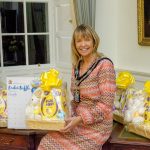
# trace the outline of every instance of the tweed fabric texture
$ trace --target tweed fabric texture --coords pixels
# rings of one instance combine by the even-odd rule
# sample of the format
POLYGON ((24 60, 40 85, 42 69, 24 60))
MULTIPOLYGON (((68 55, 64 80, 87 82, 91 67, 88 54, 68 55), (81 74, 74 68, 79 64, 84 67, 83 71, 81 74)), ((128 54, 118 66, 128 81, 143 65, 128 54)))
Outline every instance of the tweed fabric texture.
MULTIPOLYGON (((116 88, 115 81, 115 73, 113 65, 108 59, 102 59, 96 67, 91 73, 80 85, 80 103, 76 103, 73 99, 71 103, 72 107, 72 115, 75 116, 81 116, 83 120, 83 123, 76 127, 71 131, 67 133, 55 132, 50 132, 42 139, 38 148, 38 150, 100 150, 103 144, 106 142, 110 135, 112 130, 113 120, 113 115, 112 111, 116 88)), ((74 68, 72 71, 71 86, 71 88, 72 94, 76 88, 77 88, 75 83, 74 68)))

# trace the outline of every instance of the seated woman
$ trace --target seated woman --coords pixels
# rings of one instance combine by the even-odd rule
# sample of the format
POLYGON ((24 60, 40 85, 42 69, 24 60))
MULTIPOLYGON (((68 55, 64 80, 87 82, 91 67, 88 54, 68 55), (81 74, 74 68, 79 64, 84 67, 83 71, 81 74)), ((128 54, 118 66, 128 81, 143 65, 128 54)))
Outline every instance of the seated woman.
POLYGON ((116 88, 115 81, 115 73, 113 64, 111 60, 103 56, 99 53, 97 51, 99 43, 99 38, 97 34, 90 26, 82 24, 78 26, 75 30, 73 34, 71 46, 72 46, 72 59, 73 65, 72 69, 71 86, 71 91, 73 96, 73 100, 71 101, 72 109, 72 115, 68 118, 66 118, 66 126, 60 131, 50 131, 41 141, 38 150, 100 150, 109 137, 111 133, 113 124, 113 115, 112 111, 116 88))

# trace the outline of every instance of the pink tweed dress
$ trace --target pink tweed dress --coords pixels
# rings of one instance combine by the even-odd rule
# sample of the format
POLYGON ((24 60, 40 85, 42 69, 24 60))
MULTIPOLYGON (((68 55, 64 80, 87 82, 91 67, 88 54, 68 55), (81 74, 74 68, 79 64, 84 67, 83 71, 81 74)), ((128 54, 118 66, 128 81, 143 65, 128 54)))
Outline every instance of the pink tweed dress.
MULTIPOLYGON (((73 100, 72 101, 72 107, 73 115, 79 115, 83 118, 83 123, 78 126, 75 127, 72 131, 65 133, 63 133, 55 131, 50 131, 47 135, 43 137, 38 148, 38 150, 100 150, 103 144, 106 142, 110 135, 112 130, 113 120, 113 115, 112 111, 116 88, 115 81, 115 74, 114 67, 111 61, 107 59, 102 59, 104 60, 100 61, 96 67, 90 74, 80 85, 80 102, 78 103, 73 100)), ((73 92, 76 87, 75 81, 76 81, 74 73, 74 68, 72 72, 71 85, 71 91, 73 92)))

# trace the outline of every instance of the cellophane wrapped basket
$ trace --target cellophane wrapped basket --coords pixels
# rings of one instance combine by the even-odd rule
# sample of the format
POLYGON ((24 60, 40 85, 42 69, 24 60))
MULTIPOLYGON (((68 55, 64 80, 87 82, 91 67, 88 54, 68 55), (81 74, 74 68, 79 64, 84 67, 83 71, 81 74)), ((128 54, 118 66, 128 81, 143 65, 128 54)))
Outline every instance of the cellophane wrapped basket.
POLYGON ((149 139, 150 139, 150 125, 144 123, 140 124, 129 123, 127 126, 127 130, 130 132, 134 133, 138 135, 140 135, 149 139))
POLYGON ((2 87, 0 90, 0 127, 7 127, 7 94, 6 89, 5 91, 2 87))
POLYGON ((65 122, 64 120, 66 116, 67 118, 68 112, 68 107, 67 102, 68 104, 67 97, 67 90, 66 83, 62 81, 63 80, 59 78, 59 73, 57 70, 53 69, 52 68, 49 72, 45 72, 45 73, 41 75, 41 82, 40 86, 35 89, 32 95, 32 97, 26 109, 26 122, 28 129, 32 129, 51 130, 59 130, 65 127, 65 122))
MULTIPOLYGON (((144 90, 143 91, 145 92, 144 101, 144 113, 142 115, 143 110, 142 106, 143 104, 140 102, 142 102, 141 95, 136 99, 138 100, 134 106, 134 109, 135 107, 139 102, 139 108, 138 106, 137 110, 136 114, 135 114, 133 119, 135 119, 135 122, 134 120, 131 122, 127 124, 127 127, 128 131, 142 136, 147 138, 150 139, 150 81, 146 81, 144 86, 144 90)), ((132 107, 132 111, 134 110, 132 107)))
POLYGON ((122 124, 124 124, 124 112, 126 108, 126 93, 128 89, 132 87, 135 81, 135 80, 132 74, 129 72, 123 71, 125 72, 119 72, 117 77, 116 80, 117 89, 115 98, 114 103, 113 119, 118 122, 122 124))

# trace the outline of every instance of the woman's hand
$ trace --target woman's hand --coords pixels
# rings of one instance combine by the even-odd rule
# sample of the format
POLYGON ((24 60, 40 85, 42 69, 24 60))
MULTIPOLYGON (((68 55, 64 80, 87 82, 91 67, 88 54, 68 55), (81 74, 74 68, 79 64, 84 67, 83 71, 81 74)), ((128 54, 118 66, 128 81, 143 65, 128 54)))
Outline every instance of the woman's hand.
POLYGON ((59 131, 61 132, 68 132, 74 128, 76 126, 81 123, 82 123, 82 119, 81 116, 76 116, 78 117, 70 117, 65 120, 67 124, 64 128, 59 131))

